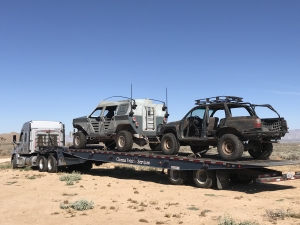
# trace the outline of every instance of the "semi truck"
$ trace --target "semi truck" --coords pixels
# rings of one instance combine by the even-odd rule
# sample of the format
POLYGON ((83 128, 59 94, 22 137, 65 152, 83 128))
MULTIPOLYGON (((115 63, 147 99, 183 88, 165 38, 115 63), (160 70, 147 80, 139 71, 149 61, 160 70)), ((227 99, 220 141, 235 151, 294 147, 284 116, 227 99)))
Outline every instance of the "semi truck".
POLYGON ((255 182, 259 183, 274 182, 286 180, 300 179, 300 172, 283 173, 266 167, 272 167, 288 165, 300 165, 300 160, 262 160, 244 156, 237 161, 226 161, 216 154, 212 154, 208 155, 204 158, 196 158, 190 154, 180 152, 176 155, 166 155, 161 153, 161 151, 139 150, 133 148, 126 152, 108 149, 102 146, 86 146, 82 149, 64 146, 64 126, 61 122, 41 121, 29 121, 23 125, 18 143, 15 135, 13 140, 17 147, 12 151, 11 163, 13 168, 29 166, 36 167, 41 172, 56 173, 64 168, 79 171, 86 171, 92 169, 93 165, 99 166, 104 163, 113 163, 144 166, 152 168, 158 168, 167 171, 168 178, 171 184, 178 185, 182 185, 191 180, 198 188, 214 188, 223 189, 228 187, 230 183, 246 183, 255 182))

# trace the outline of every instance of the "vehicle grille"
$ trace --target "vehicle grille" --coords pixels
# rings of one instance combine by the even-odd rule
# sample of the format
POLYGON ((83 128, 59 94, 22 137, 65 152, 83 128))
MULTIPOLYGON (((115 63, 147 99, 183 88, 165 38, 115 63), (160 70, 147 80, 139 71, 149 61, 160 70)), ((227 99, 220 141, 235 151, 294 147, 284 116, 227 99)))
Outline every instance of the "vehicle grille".
POLYGON ((262 127, 268 128, 270 132, 271 131, 279 131, 283 130, 281 128, 281 122, 279 121, 280 122, 268 123, 264 122, 262 125, 264 126, 262 127))

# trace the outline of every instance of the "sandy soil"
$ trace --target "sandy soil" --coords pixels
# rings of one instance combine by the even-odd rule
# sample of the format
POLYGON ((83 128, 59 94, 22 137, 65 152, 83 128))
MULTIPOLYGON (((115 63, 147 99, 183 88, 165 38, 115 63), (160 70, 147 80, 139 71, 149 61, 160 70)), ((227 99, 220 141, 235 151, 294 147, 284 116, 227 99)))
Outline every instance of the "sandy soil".
POLYGON ((218 224, 221 217, 225 215, 231 216, 237 222, 248 220, 260 224, 300 224, 300 219, 290 218, 281 219, 275 216, 273 222, 267 215, 267 211, 276 213, 278 209, 284 214, 288 211, 300 214, 300 180, 287 181, 269 184, 231 185, 228 190, 199 189, 191 185, 177 186, 169 184, 166 175, 156 171, 137 171, 114 168, 115 164, 106 164, 94 168, 89 172, 82 175, 82 180, 69 187, 65 182, 59 180, 61 174, 42 173, 32 170, 27 171, 6 169, 0 171, 0 204, 1 224, 141 224, 145 223, 154 224, 218 224), (66 202, 74 202, 83 199, 94 202, 94 209, 85 211, 78 211, 61 209, 60 204, 66 202))

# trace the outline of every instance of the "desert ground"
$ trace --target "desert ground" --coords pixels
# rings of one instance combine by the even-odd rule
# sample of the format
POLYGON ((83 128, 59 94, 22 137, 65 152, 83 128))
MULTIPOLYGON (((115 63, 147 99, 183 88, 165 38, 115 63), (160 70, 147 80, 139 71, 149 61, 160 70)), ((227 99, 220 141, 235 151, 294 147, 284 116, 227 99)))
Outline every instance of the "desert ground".
MULTIPOLYGON (((169 184, 166 174, 161 173, 161 171, 137 166, 127 166, 113 163, 96 166, 91 170, 80 175, 81 179, 71 184, 61 180, 62 177, 71 175, 64 173, 43 173, 29 168, 12 170, 9 162, 3 162, 9 160, 9 156, 2 145, 2 162, 0 166, 0 204, 1 224, 148 224, 241 224, 285 224, 300 225, 300 180, 295 180, 264 184, 251 183, 246 185, 231 184, 227 190, 207 189, 201 189, 189 184, 181 186, 176 186, 169 184), (85 201, 92 209, 81 211, 64 207, 77 201, 85 201)), ((300 148, 299 144, 283 144, 275 145, 273 157, 280 159, 299 159, 299 152, 300 148)), ((284 172, 291 171, 300 171, 300 165, 292 166, 277 167, 276 169, 284 172)))

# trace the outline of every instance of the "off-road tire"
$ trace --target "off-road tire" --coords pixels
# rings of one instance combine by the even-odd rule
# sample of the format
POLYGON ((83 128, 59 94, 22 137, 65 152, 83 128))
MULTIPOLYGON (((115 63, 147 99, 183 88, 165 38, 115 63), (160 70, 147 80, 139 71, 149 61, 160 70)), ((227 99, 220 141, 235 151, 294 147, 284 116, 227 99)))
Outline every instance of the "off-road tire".
POLYGON ((133 139, 132 135, 129 131, 123 130, 117 134, 116 144, 118 151, 120 151, 122 152, 131 150, 133 145, 133 139))
POLYGON ((11 167, 12 169, 16 169, 17 167, 17 159, 16 155, 14 155, 11 161, 11 167))
POLYGON ((47 159, 43 156, 39 156, 37 160, 37 164, 38 166, 39 172, 46 172, 47 170, 47 159))
POLYGON ((54 156, 50 155, 47 160, 47 171, 50 173, 57 173, 58 171, 58 165, 57 160, 54 156))
POLYGON ((85 134, 81 132, 77 132, 74 134, 73 141, 74 148, 79 149, 84 148, 86 145, 87 140, 85 134))
POLYGON ((226 134, 222 136, 221 136, 218 142, 218 147, 217 147, 219 155, 225 160, 230 161, 234 161, 240 159, 242 155, 244 150, 244 146, 242 142, 236 135, 232 134, 226 134))
POLYGON ((177 139, 174 134, 170 133, 165 133, 167 134, 164 134, 161 140, 161 149, 164 154, 169 155, 174 155, 178 153, 180 148, 180 146, 177 140, 177 139))
POLYGON ((215 171, 209 170, 205 170, 201 169, 199 170, 195 170, 193 173, 193 180, 196 186, 200 188, 211 188, 215 186, 216 182, 216 175, 215 171))
POLYGON ((187 171, 179 170, 172 170, 168 169, 168 178, 170 183, 174 185, 183 185, 187 180, 187 171))
POLYGON ((207 152, 209 148, 209 146, 192 146, 192 144, 190 147, 191 151, 195 154, 200 153, 201 156, 204 156, 207 152))
POLYGON ((116 142, 114 141, 110 142, 106 142, 104 143, 107 149, 115 149, 116 147, 116 142))
POLYGON ((149 146, 152 151, 161 151, 161 144, 160 143, 156 144, 158 143, 149 143, 149 146))
POLYGON ((261 146, 259 146, 255 149, 249 149, 248 152, 252 158, 253 157, 255 159, 262 159, 264 160, 269 158, 273 151, 273 144, 271 143, 261 143, 260 142, 261 146))

